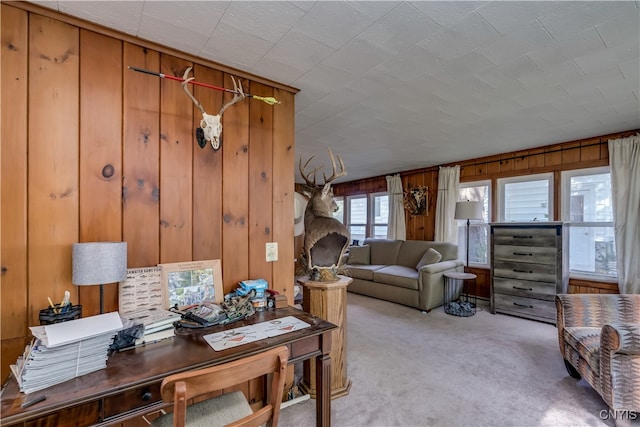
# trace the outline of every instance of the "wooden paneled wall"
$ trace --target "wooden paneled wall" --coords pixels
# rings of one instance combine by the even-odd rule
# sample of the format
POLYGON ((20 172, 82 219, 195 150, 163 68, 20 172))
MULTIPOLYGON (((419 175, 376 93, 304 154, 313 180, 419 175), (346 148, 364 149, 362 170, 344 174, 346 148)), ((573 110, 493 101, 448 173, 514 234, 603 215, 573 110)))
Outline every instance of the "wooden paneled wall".
MULTIPOLYGON (((73 302, 82 304, 84 317, 99 312, 99 286, 75 287, 71 282, 71 249, 74 242, 101 241, 127 241, 129 268, 192 260, 221 259, 225 294, 233 290, 241 279, 263 278, 293 302, 294 259, 293 248, 294 135, 294 97, 296 89, 209 63, 25 3, 2 3, 2 76, 1 217, 0 230, 2 271, 1 302, 2 378, 7 377, 9 364, 15 361, 29 336, 28 326, 37 325, 39 310, 47 307, 48 296, 58 302, 66 290, 71 291, 73 302), (281 103, 273 106, 248 98, 225 110, 221 150, 198 147, 193 133, 202 117, 179 83, 129 70, 127 65, 181 77, 188 66, 198 81, 232 88, 231 73, 240 78, 246 93, 276 97, 281 103), (265 242, 278 242, 279 261, 268 263, 265 258, 265 242)), ((232 95, 191 85, 194 94, 209 113, 215 113, 232 95)), ((118 284, 105 285, 105 311, 118 310, 118 284)))
MULTIPOLYGON (((555 144, 537 148, 474 159, 463 160, 441 166, 461 165, 460 182, 490 180, 492 186, 491 193, 496 194, 497 179, 507 177, 554 172, 554 220, 560 220, 560 199, 561 171, 609 165, 607 140, 630 136, 640 130, 633 130, 623 132, 599 136, 582 140, 555 144)), ((427 214, 418 216, 410 216, 405 210, 407 235, 407 240, 433 240, 435 227, 435 205, 437 190, 439 165, 422 169, 400 172, 404 190, 420 185, 427 186, 429 190, 427 214)), ((344 183, 334 184, 334 195, 341 196, 386 191, 386 178, 381 176, 372 178, 344 183)), ((569 285, 569 293, 618 293, 617 283, 595 282, 571 279, 569 285)), ((488 269, 470 268, 478 277, 476 283, 478 296, 488 298, 490 293, 490 273, 488 269)), ((496 205, 494 202, 491 214, 492 222, 496 217, 496 205)))

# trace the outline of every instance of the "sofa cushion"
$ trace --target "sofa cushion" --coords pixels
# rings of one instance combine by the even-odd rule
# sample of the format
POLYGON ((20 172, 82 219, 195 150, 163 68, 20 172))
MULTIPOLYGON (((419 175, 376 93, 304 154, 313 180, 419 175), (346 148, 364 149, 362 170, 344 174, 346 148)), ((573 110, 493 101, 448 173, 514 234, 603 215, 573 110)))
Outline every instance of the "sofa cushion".
POLYGON ((597 327, 565 327, 564 334, 565 342, 581 356, 595 372, 599 372, 599 352, 600 344, 601 328, 597 327))
POLYGON ((345 273, 350 277, 358 279, 373 281, 374 279, 374 272, 386 266, 382 265, 348 265, 345 273))
POLYGON ((429 248, 418 262, 416 265, 416 269, 418 270, 422 267, 426 265, 433 264, 439 262, 442 258, 442 254, 433 248, 429 248))
POLYGON ((378 265, 392 265, 397 264, 398 254, 403 242, 400 240, 376 239, 366 239, 363 244, 370 246, 370 263, 378 265))
POLYGON ((367 245, 363 246, 355 246, 349 247, 349 251, 348 264, 370 264, 370 247, 367 245))
POLYGON ((375 282, 387 284, 400 287, 414 290, 418 290, 418 273, 415 268, 396 265, 390 265, 379 269, 373 272, 373 279, 375 282))

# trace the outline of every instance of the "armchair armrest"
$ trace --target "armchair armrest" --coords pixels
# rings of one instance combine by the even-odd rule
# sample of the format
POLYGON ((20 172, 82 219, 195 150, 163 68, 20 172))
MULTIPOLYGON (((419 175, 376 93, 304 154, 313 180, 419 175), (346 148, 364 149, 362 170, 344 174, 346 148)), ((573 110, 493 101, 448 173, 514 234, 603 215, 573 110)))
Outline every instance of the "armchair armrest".
POLYGON ((615 353, 640 356, 640 323, 622 323, 618 324, 608 324, 603 326, 601 336, 601 343, 600 345, 601 351, 615 353))
POLYGON ((617 410, 622 409, 640 411, 640 379, 637 368, 640 364, 640 323, 618 323, 603 325, 600 340, 599 386, 601 395, 610 408, 617 410))

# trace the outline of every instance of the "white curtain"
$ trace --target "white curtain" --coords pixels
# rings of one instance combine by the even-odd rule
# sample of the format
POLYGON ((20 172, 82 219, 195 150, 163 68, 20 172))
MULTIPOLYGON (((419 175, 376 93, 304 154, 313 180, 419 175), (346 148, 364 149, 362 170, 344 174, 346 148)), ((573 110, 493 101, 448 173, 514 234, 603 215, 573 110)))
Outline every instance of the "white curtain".
POLYGON ((389 195, 389 216, 387 232, 387 239, 406 240, 406 233, 405 212, 403 202, 403 190, 401 178, 399 174, 391 176, 386 176, 387 186, 387 191, 389 195))
POLYGON ((640 294, 640 218, 638 213, 640 209, 640 134, 635 136, 608 141, 612 191, 614 224, 617 262, 618 286, 620 294, 640 294))
POLYGON ((439 167, 438 188, 436 205, 435 228, 435 241, 457 243, 457 225, 454 219, 455 207, 458 197, 460 166, 457 165, 452 167, 439 167))

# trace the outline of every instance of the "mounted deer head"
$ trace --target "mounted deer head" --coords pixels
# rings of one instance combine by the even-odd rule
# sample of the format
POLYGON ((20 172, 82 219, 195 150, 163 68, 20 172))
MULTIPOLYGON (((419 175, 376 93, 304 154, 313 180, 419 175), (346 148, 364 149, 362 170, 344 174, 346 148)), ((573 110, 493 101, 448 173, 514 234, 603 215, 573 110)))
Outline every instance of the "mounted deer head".
POLYGON ((323 167, 315 168, 306 174, 305 170, 315 156, 310 157, 302 166, 302 158, 299 162, 299 170, 306 183, 304 187, 309 194, 310 200, 309 202, 314 204, 314 209, 316 212, 316 216, 325 216, 332 217, 332 212, 337 211, 338 207, 333 197, 333 191, 331 187, 331 182, 347 174, 344 164, 341 158, 337 156, 341 171, 337 171, 335 158, 330 148, 329 153, 332 166, 332 174, 328 179, 323 172, 324 184, 320 186, 316 184, 316 172, 323 167))
POLYGON ((220 147, 221 140, 220 136, 222 132, 222 123, 221 121, 222 115, 227 108, 245 98, 246 96, 243 90, 241 82, 238 84, 233 76, 231 76, 234 86, 234 95, 233 99, 222 106, 217 115, 208 115, 200 103, 191 93, 188 89, 188 85, 190 81, 194 80, 194 77, 188 77, 192 68, 190 67, 184 72, 182 85, 185 92, 201 112, 203 117, 200 123, 200 128, 203 134, 202 137, 198 135, 198 142, 202 149, 208 141, 216 152, 220 147))
POLYGON ((324 182, 321 186, 316 183, 316 172, 321 168, 315 168, 309 172, 305 171, 313 159, 314 155, 306 161, 303 166, 301 158, 299 162, 299 170, 306 183, 305 190, 309 192, 309 200, 305 211, 304 222, 305 229, 304 246, 304 251, 307 261, 307 266, 312 276, 312 280, 329 281, 337 280, 336 271, 341 263, 343 255, 350 241, 350 234, 347 228, 339 221, 332 216, 338 207, 334 200, 331 184, 334 180, 346 175, 347 171, 341 158, 337 157, 341 170, 337 170, 336 161, 330 148, 329 153, 332 165, 332 175, 328 177, 323 174, 324 182))

